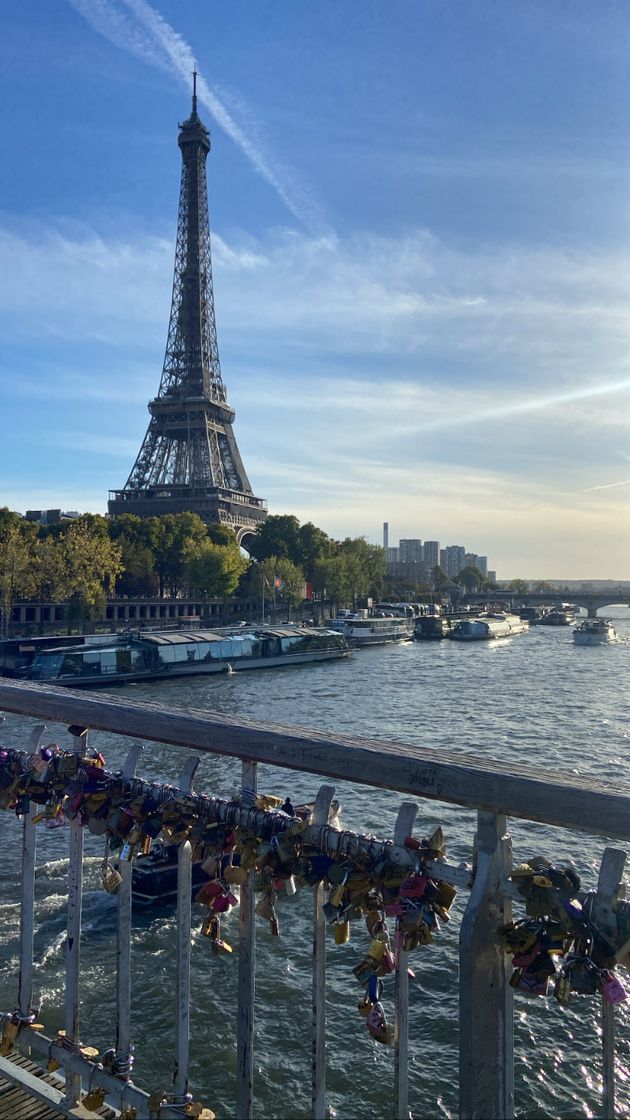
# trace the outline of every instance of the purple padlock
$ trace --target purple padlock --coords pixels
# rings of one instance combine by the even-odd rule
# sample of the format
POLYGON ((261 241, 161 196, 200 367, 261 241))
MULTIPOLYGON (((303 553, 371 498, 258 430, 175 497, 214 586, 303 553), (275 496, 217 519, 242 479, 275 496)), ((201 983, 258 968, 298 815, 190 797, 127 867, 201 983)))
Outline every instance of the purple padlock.
POLYGON ((611 971, 605 971, 602 976, 602 995, 606 1002, 613 1004, 624 1002, 629 997, 621 980, 618 975, 611 971))

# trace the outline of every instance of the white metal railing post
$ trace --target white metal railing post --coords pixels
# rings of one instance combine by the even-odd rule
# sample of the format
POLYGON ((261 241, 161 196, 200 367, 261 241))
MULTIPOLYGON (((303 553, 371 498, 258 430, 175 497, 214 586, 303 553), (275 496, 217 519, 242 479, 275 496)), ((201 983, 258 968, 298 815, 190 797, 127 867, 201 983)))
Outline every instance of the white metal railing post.
MULTIPOLYGON (((133 1049, 131 1039, 131 935, 132 913, 132 861, 122 860, 118 863, 121 879, 117 893, 117 969, 116 1002, 116 1026, 114 1071, 118 1076, 130 1077, 133 1061, 133 1049)), ((130 749, 124 764, 122 774, 124 780, 131 780, 135 775, 136 767, 143 748, 141 743, 134 743, 130 749)))
MULTIPOLYGON (((251 1120, 254 1113, 253 1081, 254 1071, 255 976, 256 958, 256 941, 254 873, 252 869, 240 888, 237 1029, 236 1112, 240 1120, 251 1120)), ((243 759, 242 768, 242 786, 241 803, 253 806, 257 795, 257 764, 243 759)))
MULTIPOLYGON (((614 940, 617 933, 616 906, 619 896, 627 855, 622 849, 606 848, 602 858, 596 892, 593 901, 593 916, 598 926, 614 940)), ((602 1012, 601 1028, 602 1032, 602 1079, 603 1107, 602 1114, 605 1120, 613 1120, 616 1114, 615 1053, 615 1006, 602 996, 601 1004, 602 1012)))
MULTIPOLYGON (((34 892, 37 838, 36 826, 33 820, 38 811, 38 806, 31 803, 23 822, 21 885, 18 1009, 21 1016, 28 1017, 33 1011, 33 963, 34 941, 34 892)), ((33 729, 28 748, 29 754, 35 754, 38 750, 47 725, 42 724, 33 729)))
MULTIPOLYGON (((324 888, 321 882, 314 887, 313 937, 312 1040, 312 1114, 313 1120, 325 1120, 326 1114, 326 923, 323 910, 324 888)), ((323 785, 318 792, 311 818, 311 825, 316 828, 321 828, 328 823, 331 804, 336 787, 323 785)))
POLYGON ((615 1087, 615 1006, 609 1002, 602 996, 601 1000, 602 1022, 602 1114, 604 1120, 614 1120, 616 1114, 615 1087))
MULTIPOLYGON (((178 848, 177 931, 176 1023, 175 1040, 175 1065, 173 1081, 175 1103, 187 1103, 190 1098, 188 1090, 190 1019, 191 924, 192 920, 192 848, 189 840, 185 840, 178 848)), ((183 768, 178 783, 178 788, 191 793, 195 773, 199 762, 199 758, 190 758, 183 768)))
MULTIPOLYGON (((70 1049, 78 1049, 80 1042, 79 1030, 80 1020, 80 942, 82 911, 84 832, 78 813, 70 823, 66 957, 65 1024, 65 1039, 70 1049)), ((75 1107, 79 1102, 81 1094, 81 1075, 66 1069, 65 1074, 65 1101, 69 1107, 75 1107)), ((69 730, 73 739, 73 747, 79 755, 83 754, 87 745, 87 729, 73 726, 69 730)))
MULTIPOLYGON (((409 954, 400 947, 396 953, 395 988, 394 1062, 394 1109, 393 1113, 395 1120, 409 1120, 408 1078, 409 1020, 409 954)), ((394 844, 402 846, 406 837, 411 835, 419 807, 415 802, 404 802, 399 809, 394 831, 394 844)))
POLYGON ((507 822, 505 815, 479 811, 478 816, 476 866, 470 898, 462 920, 460 935, 459 1000, 460 1024, 460 1120, 511 1120, 514 1114, 513 1023, 513 991, 508 982, 506 958, 497 935, 497 928, 511 918, 511 902, 504 890, 504 884, 511 872, 511 843, 506 834, 507 822))
POLYGON ((192 907, 191 902, 192 880, 192 850, 190 842, 186 840, 178 847, 177 932, 176 1028, 175 1047, 175 1067, 173 1080, 174 1100, 184 1103, 188 1095, 189 1040, 190 1028, 190 984, 192 907))

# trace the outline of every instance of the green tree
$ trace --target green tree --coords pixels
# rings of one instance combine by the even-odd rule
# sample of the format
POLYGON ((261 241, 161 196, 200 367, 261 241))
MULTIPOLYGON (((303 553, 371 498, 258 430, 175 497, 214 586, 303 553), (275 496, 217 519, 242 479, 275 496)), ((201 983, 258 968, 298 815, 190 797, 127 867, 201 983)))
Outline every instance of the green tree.
POLYGON ((241 553, 233 534, 230 544, 218 544, 209 539, 201 543, 188 563, 186 574, 189 587, 205 598, 233 595, 242 577, 251 563, 241 553))
POLYGON ((145 519, 148 542, 154 556, 154 563, 159 583, 159 593, 162 598, 167 590, 172 595, 176 595, 185 582, 188 565, 198 550, 208 539, 206 526, 197 514, 187 512, 179 514, 169 514, 145 519))
POLYGON ((456 582, 466 589, 467 592, 476 591, 484 584, 484 577, 482 572, 475 566, 466 566, 460 570, 456 578, 456 582))
POLYGON ((351 597, 353 601, 359 597, 371 596, 379 598, 385 585, 387 576, 387 566, 385 552, 381 546, 369 544, 363 536, 356 538, 347 538, 338 545, 338 555, 347 558, 347 569, 346 576, 351 585, 351 597))
POLYGON ((60 539, 68 580, 68 595, 71 606, 71 618, 80 619, 102 616, 108 591, 113 591, 117 577, 122 570, 121 550, 119 545, 103 534, 102 526, 88 518, 80 518, 69 525, 68 530, 60 539))
POLYGON ((5 635, 11 631, 12 608, 16 597, 29 597, 37 593, 37 573, 34 561, 34 552, 36 541, 36 530, 5 507, 0 512, 0 634, 5 635))
POLYGON ((283 557, 290 560, 296 565, 300 565, 302 557, 302 546, 300 534, 300 522, 294 515, 272 515, 262 524, 255 536, 249 539, 248 548, 251 556, 258 561, 262 561, 272 557, 283 557))
POLYGON ((153 598, 158 593, 159 581, 152 549, 140 541, 121 536, 117 542, 121 550, 122 571, 116 582, 116 595, 153 598))
POLYGON ((306 580, 312 583, 316 566, 320 561, 331 557, 334 553, 335 545, 325 532, 316 526, 311 521, 301 526, 298 533, 299 538, 300 562, 306 580))
POLYGON ((431 570, 431 578, 434 591, 441 591, 449 582, 449 578, 443 570, 440 565, 436 565, 431 570))
POLYGON ((529 586, 528 582, 522 579, 513 579, 508 586, 508 590, 512 591, 518 594, 527 594, 529 591, 529 586))

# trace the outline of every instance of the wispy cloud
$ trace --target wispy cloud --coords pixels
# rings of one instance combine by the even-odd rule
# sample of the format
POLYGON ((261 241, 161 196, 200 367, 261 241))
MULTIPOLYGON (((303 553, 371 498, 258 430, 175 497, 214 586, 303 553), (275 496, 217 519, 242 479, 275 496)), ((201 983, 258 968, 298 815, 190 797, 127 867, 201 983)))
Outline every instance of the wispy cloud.
MULTIPOLYGON (((96 31, 120 48, 178 78, 187 91, 191 91, 191 74, 196 65, 196 58, 191 46, 146 0, 68 0, 96 31)), ((327 224, 322 208, 307 188, 299 182, 295 173, 265 152, 258 136, 250 134, 261 130, 253 121, 253 115, 249 112, 250 126, 249 132, 237 120, 226 104, 227 98, 217 86, 211 86, 199 72, 197 87, 199 100, 217 123, 249 160, 259 175, 273 188, 289 211, 309 229, 321 229, 327 224)))
POLYGON ((586 487, 584 492, 608 490, 630 485, 630 479, 596 486, 586 487))

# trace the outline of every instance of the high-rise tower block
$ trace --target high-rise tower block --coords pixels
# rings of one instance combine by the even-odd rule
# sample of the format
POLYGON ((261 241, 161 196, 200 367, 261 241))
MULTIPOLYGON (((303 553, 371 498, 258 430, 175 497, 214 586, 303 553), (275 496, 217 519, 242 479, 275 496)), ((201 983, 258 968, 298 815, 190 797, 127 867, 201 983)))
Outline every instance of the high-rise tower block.
POLYGON ((233 433, 234 410, 229 406, 220 368, 215 319, 207 193, 206 160, 211 147, 209 131, 198 117, 195 73, 191 116, 179 127, 178 143, 183 156, 171 311, 162 377, 157 397, 149 403, 150 423, 135 463, 122 490, 111 491, 108 509, 112 517, 127 513, 145 516, 191 511, 199 514, 205 522, 231 525, 239 542, 257 529, 267 516, 266 502, 254 496, 233 433))

